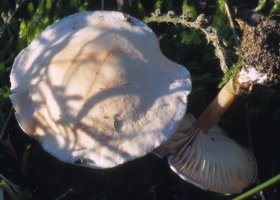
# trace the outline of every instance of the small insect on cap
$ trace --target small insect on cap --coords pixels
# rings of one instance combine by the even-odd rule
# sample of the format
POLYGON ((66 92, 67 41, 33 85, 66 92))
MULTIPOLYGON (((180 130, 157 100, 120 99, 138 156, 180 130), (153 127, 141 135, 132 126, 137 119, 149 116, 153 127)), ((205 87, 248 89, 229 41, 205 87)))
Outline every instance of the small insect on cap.
POLYGON ((175 131, 187 108, 187 97, 190 92, 191 84, 189 72, 183 67, 169 60, 161 53, 156 35, 145 24, 134 18, 119 12, 94 11, 78 13, 65 18, 50 26, 24 50, 15 59, 10 78, 12 94, 10 96, 16 112, 16 117, 22 129, 29 135, 39 141, 45 150, 60 160, 74 164, 78 162, 82 165, 94 168, 106 168, 115 166, 142 156, 150 152, 169 138, 175 131))

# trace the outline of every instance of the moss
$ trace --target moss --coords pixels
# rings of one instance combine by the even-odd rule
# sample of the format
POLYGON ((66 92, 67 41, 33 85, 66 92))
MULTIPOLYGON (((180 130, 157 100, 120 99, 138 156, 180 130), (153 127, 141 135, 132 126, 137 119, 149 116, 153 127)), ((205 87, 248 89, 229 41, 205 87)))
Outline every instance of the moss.
POLYGON ((225 73, 221 83, 219 84, 219 88, 222 88, 231 78, 236 79, 237 76, 239 71, 242 66, 242 61, 241 57, 240 57, 237 62, 233 64, 233 66, 229 68, 229 70, 225 73))

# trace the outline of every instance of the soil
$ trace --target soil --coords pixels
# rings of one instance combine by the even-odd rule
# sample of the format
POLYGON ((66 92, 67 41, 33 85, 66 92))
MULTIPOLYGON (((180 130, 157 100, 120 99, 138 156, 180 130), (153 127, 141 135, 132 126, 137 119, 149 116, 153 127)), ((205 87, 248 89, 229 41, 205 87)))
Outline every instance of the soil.
POLYGON ((241 51, 243 66, 246 68, 254 67, 258 71, 262 73, 267 73, 268 77, 266 84, 271 85, 279 83, 280 79, 280 16, 271 16, 269 17, 263 17, 257 25, 251 26, 244 23, 243 22, 244 26, 242 27, 243 31, 243 35, 240 49, 241 51))

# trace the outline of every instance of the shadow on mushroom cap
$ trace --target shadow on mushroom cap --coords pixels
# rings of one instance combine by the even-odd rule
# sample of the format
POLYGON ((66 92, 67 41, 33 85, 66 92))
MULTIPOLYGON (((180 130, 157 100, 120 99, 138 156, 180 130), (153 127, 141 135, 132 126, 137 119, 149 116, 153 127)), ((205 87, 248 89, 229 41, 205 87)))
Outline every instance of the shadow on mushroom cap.
POLYGON ((39 141, 45 150, 62 161, 74 164, 78 160, 82 160, 82 165, 95 168, 102 168, 113 167, 146 154, 162 143, 174 133, 185 112, 187 104, 187 97, 190 91, 191 85, 188 71, 183 67, 165 58, 160 51, 157 39, 153 32, 139 20, 117 12, 104 12, 84 12, 72 15, 60 21, 49 27, 23 51, 19 54, 14 63, 11 74, 11 98, 16 111, 16 117, 20 125, 25 132, 39 141))

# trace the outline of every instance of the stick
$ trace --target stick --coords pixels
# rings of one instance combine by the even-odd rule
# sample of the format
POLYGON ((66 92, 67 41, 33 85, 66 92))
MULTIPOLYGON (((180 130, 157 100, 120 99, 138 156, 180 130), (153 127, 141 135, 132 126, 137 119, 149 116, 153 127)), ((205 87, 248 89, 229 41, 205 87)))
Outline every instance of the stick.
POLYGON ((234 25, 232 18, 232 16, 228 5, 227 0, 225 0, 225 4, 224 7, 225 5, 225 10, 227 15, 228 21, 229 19, 230 26, 234 36, 235 45, 238 46, 239 46, 239 41, 237 40, 237 36, 234 25))
POLYGON ((3 22, 5 23, 1 26, 0 31, 0 39, 2 35, 7 26, 9 25, 11 20, 15 15, 16 13, 25 1, 28 1, 26 0, 22 0, 21 2, 20 0, 18 4, 16 4, 16 9, 14 11, 6 21, 3 22))

